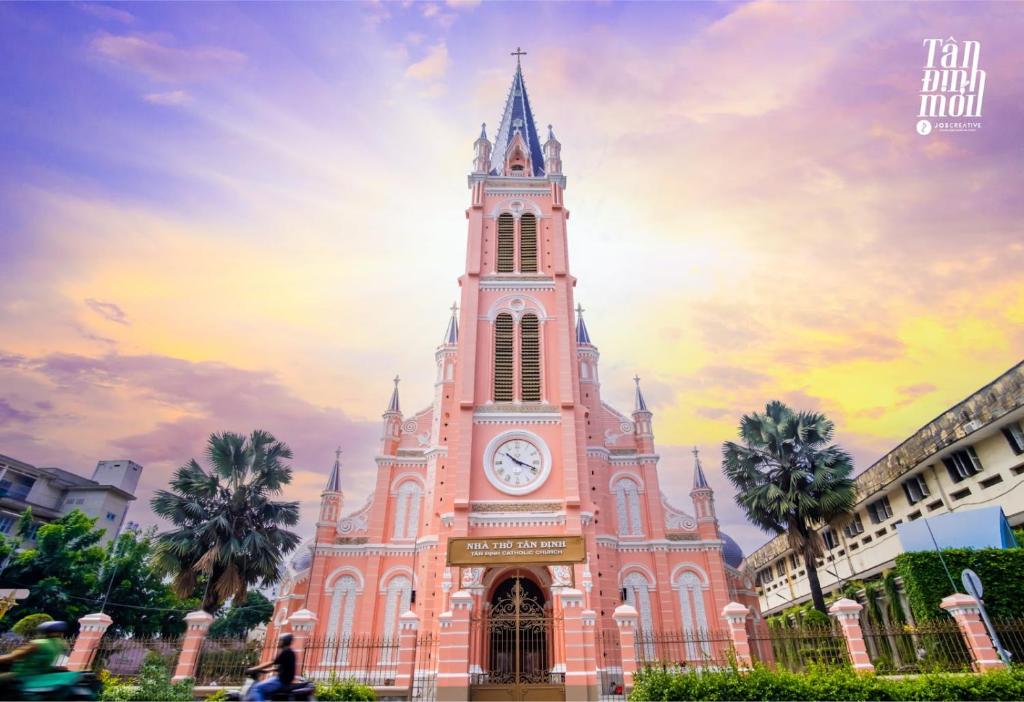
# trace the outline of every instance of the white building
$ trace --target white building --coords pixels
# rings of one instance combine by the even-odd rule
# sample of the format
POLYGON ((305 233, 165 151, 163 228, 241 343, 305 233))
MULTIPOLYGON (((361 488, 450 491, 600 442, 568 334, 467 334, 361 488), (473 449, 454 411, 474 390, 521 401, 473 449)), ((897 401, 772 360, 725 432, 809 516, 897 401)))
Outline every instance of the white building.
POLYGON ((136 499, 134 494, 143 470, 142 466, 128 459, 98 461, 91 480, 57 467, 37 467, 10 457, 0 454, 0 534, 11 535, 21 514, 30 506, 37 523, 48 523, 77 508, 97 520, 97 527, 105 530, 103 544, 118 533, 125 519, 130 503, 136 499))
MULTIPOLYGON (((856 477, 856 502, 853 519, 847 523, 819 528, 828 551, 819 562, 818 576, 825 594, 845 580, 870 579, 891 568, 902 549, 896 528, 899 524, 927 517, 985 506, 1000 506, 1013 527, 1024 522, 1024 361, 919 429, 909 438, 856 477)), ((785 536, 775 538, 749 555, 745 562, 757 575, 757 588, 762 612, 768 615, 811 598, 803 561, 788 548, 785 536)))

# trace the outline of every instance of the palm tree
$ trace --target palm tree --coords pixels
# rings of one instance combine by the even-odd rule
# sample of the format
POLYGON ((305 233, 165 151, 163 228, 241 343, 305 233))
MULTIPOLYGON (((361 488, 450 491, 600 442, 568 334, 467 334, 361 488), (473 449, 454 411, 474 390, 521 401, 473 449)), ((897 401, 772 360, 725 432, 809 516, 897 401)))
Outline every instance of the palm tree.
POLYGON ((837 445, 829 444, 835 425, 821 413, 794 411, 780 401, 771 401, 763 412, 743 416, 738 430, 742 443, 727 442, 723 443, 723 470, 737 490, 736 500, 751 521, 763 530, 777 535, 786 534, 791 548, 802 557, 810 586, 814 608, 827 613, 814 561, 823 554, 823 540, 815 529, 816 525, 836 522, 850 513, 854 500, 854 483, 850 476, 853 469, 851 456, 837 445))
POLYGON ((268 432, 256 430, 248 437, 229 432, 210 435, 206 453, 212 468, 204 469, 194 458, 179 468, 170 482, 170 491, 160 489, 150 501, 154 512, 172 523, 174 528, 159 535, 155 555, 157 565, 173 575, 173 588, 183 598, 192 595, 203 575, 205 580, 202 608, 212 614, 228 597, 237 602, 244 602, 249 587, 257 583, 267 587, 277 580, 283 557, 299 544, 299 536, 285 529, 298 523, 298 503, 273 500, 291 480, 292 470, 281 461, 292 458, 291 449, 268 432))

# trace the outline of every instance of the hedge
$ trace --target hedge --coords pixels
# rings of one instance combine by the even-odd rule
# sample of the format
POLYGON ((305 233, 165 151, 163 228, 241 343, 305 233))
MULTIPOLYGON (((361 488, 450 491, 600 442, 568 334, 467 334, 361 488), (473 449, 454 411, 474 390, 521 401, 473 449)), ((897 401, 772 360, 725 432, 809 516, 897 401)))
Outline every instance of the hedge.
POLYGON ((963 592, 960 576, 963 569, 970 568, 978 574, 984 586, 984 601, 989 614, 995 618, 1024 616, 1024 600, 1021 596, 1020 576, 1024 571, 1024 548, 1009 549, 943 549, 942 556, 954 581, 952 586, 936 552, 932 551, 902 553, 896 558, 895 567, 902 579, 911 610, 918 621, 949 617, 939 606, 940 600, 956 591, 963 592))
POLYGON ((631 702, 650 700, 752 701, 823 700, 850 701, 879 700, 1024 700, 1024 670, 1019 667, 981 674, 933 673, 895 678, 855 673, 850 668, 812 670, 803 674, 786 671, 772 671, 759 666, 748 672, 735 671, 677 673, 651 669, 638 672, 629 698, 631 702))

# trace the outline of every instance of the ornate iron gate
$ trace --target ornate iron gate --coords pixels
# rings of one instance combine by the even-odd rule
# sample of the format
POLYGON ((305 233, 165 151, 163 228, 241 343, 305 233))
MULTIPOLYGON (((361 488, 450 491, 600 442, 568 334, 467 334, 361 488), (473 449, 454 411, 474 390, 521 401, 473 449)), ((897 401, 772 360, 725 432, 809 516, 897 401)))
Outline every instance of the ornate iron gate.
POLYGON ((545 609, 540 591, 532 582, 517 576, 502 584, 495 593, 495 600, 484 615, 474 620, 471 646, 477 653, 477 661, 471 681, 471 700, 510 702, 564 699, 564 674, 556 663, 556 632, 561 633, 560 620, 545 609))

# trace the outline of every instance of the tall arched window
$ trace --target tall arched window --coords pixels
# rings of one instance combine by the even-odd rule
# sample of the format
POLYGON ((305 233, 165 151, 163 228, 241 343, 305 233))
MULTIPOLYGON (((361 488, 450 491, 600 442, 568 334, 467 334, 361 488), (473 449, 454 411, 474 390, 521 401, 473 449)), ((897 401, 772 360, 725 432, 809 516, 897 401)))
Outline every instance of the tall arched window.
POLYGON ((635 608, 639 614, 641 637, 647 660, 653 660, 655 654, 653 642, 650 637, 642 635, 653 633, 653 616, 650 595, 650 584, 645 576, 640 572, 632 571, 622 580, 626 595, 626 602, 635 608))
POLYGON ((406 538, 410 539, 415 538, 418 532, 418 523, 422 491, 420 485, 412 480, 407 480, 401 484, 395 497, 395 506, 393 532, 393 538, 400 539, 406 538))
POLYGON ((520 272, 527 273, 536 273, 538 269, 537 244, 537 219, 532 213, 525 213, 520 219, 520 272))
POLYGON ((541 401, 540 355, 539 324, 537 316, 532 314, 527 314, 522 319, 520 324, 521 334, 521 400, 526 401, 541 401))
POLYGON ((515 251, 514 240, 514 220, 512 214, 504 213, 499 216, 497 222, 497 272, 514 272, 515 251))
POLYGON ((622 536, 642 536, 643 532, 638 484, 629 478, 621 478, 614 485, 618 523, 618 533, 622 536))
POLYGON ((704 603, 703 584, 699 576, 691 571, 685 571, 679 576, 678 584, 682 621, 684 632, 692 635, 687 637, 686 649, 688 659, 695 660, 709 655, 708 645, 704 636, 696 636, 697 632, 704 631, 708 628, 704 603), (700 651, 698 652, 697 639, 700 639, 700 651))
POLYGON ((334 583, 328 622, 327 637, 323 661, 324 665, 333 664, 345 664, 348 660, 349 639, 351 638, 358 587, 356 579, 350 575, 342 575, 334 583))
POLYGON ((507 313, 500 313, 495 320, 494 400, 498 402, 513 400, 513 363, 514 359, 513 320, 511 315, 507 313))
MULTIPOLYGON (((398 619, 400 615, 410 609, 412 587, 410 579, 404 575, 399 575, 392 578, 387 584, 385 599, 385 608, 382 635, 385 640, 393 644, 397 643, 398 633, 398 619)), ((395 662, 397 651, 395 646, 386 646, 383 650, 381 662, 395 662)))

